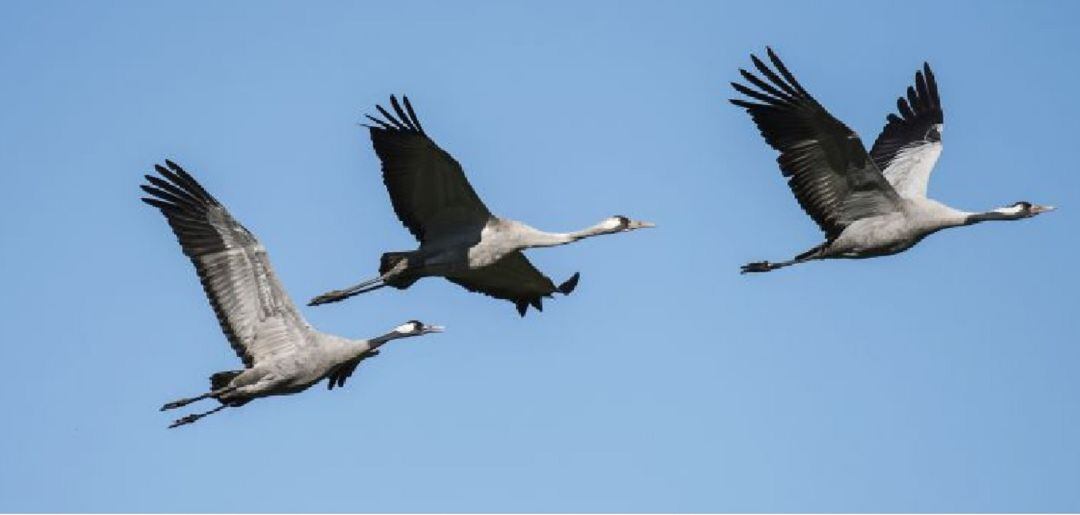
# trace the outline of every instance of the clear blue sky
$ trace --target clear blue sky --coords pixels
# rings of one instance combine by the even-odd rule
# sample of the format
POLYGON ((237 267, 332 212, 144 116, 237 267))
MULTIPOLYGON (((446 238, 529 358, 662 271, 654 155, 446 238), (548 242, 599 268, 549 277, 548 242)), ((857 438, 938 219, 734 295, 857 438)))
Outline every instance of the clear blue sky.
POLYGON ((295 2, 3 2, 0 6, 0 203, 4 386, 0 391, 0 510, 39 511, 725 511, 1080 511, 1080 388, 1076 267, 1080 179, 1075 163, 1080 120, 1077 3, 887 3, 546 2, 295 2), (556 280, 581 270, 578 291, 521 320, 511 307, 438 280, 424 280, 405 293, 388 290, 303 312, 318 328, 353 337, 372 337, 411 317, 449 326, 446 334, 398 342, 363 367, 344 389, 260 400, 177 431, 164 429, 173 416, 156 410, 165 401, 205 390, 208 374, 238 365, 163 217, 138 201, 141 175, 167 156, 184 164, 263 241, 286 287, 300 300, 371 274, 381 252, 415 245, 391 211, 360 116, 393 93, 409 93, 430 135, 458 158, 493 211, 551 230, 575 229, 616 213, 656 221, 661 228, 529 253, 556 280), (817 243, 821 235, 792 199, 767 148, 745 114, 727 103, 730 82, 767 43, 775 48, 815 96, 870 143, 923 60, 935 67, 946 112, 945 151, 931 183, 931 196, 963 209, 982 210, 1025 200, 1062 206, 1058 212, 1029 221, 983 225, 937 234, 903 255, 876 260, 816 263, 759 276, 737 275, 744 261, 788 257, 817 243))

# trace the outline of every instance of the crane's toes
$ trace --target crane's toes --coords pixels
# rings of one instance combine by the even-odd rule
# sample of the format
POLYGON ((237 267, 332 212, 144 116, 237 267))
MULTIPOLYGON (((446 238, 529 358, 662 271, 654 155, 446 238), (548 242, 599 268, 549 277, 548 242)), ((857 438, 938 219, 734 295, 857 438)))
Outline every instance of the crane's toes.
POLYGON ((741 274, 763 272, 767 272, 773 269, 772 265, 767 261, 762 261, 758 262, 754 262, 746 264, 741 267, 741 274))
POLYGON ((309 301, 308 306, 316 306, 337 301, 345 298, 344 292, 337 291, 333 291, 318 296, 309 301))
POLYGON ((199 415, 193 415, 188 415, 184 417, 178 419, 168 426, 168 428, 174 428, 183 425, 189 424, 194 422, 200 418, 199 415))
POLYGON ((186 399, 175 401, 164 404, 160 409, 160 411, 164 411, 181 407, 186 405, 190 402, 186 399))

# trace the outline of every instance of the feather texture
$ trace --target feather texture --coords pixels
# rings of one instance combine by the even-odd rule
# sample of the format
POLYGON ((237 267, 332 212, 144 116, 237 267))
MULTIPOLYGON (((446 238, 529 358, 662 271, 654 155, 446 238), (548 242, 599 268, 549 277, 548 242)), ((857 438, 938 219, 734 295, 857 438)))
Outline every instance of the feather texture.
POLYGON ((846 226, 857 219, 898 211, 900 198, 870 159, 859 137, 848 127, 828 113, 803 87, 772 50, 768 48, 767 53, 775 71, 759 58, 751 56, 756 69, 764 79, 746 70, 740 70, 741 76, 758 89, 735 83, 731 84, 736 91, 754 100, 731 99, 734 104, 747 110, 769 145, 780 152, 778 163, 801 207, 819 226, 830 240, 836 238, 846 226))

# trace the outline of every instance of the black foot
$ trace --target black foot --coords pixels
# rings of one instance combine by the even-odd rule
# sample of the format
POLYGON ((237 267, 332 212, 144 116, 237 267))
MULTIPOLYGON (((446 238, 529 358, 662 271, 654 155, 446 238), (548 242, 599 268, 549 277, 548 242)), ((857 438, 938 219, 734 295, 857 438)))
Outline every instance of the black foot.
POLYGON ((760 262, 755 262, 746 264, 741 267, 741 274, 752 273, 764 272, 768 272, 776 268, 772 264, 767 261, 762 261, 760 262))
POLYGON ((201 415, 193 414, 178 419, 173 422, 168 428, 174 428, 183 425, 189 424, 194 422, 201 418, 201 415))
POLYGON ((187 399, 183 399, 171 402, 170 402, 163 405, 160 409, 160 411, 164 411, 181 407, 191 403, 191 401, 187 399))
POLYGON ((346 297, 339 291, 333 291, 316 297, 309 301, 308 306, 316 306, 341 300, 346 297))

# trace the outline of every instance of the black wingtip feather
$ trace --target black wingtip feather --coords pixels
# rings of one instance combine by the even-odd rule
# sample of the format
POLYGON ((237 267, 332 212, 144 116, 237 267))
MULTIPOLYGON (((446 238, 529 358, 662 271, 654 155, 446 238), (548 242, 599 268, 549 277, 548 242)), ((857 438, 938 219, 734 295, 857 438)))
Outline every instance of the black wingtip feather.
POLYGON ((565 281, 558 287, 558 291, 564 295, 568 295, 573 292, 577 285, 579 281, 581 273, 577 272, 565 281))
POLYGON ((395 96, 391 95, 390 97, 391 105, 398 117, 409 130, 416 132, 418 132, 411 122, 411 121, 403 109, 395 96))
POLYGON ((424 131, 414 110, 407 96, 403 95, 403 101, 406 109, 411 119, 417 130, 420 134, 424 134, 424 131))
POLYGON ((809 98, 809 94, 796 79, 779 57, 771 48, 767 46, 767 52, 774 65, 780 73, 793 88, 800 94, 809 98))
POLYGON ((164 210, 174 210, 177 208, 175 206, 169 203, 160 200, 156 198, 148 197, 141 197, 141 201, 156 208, 164 210))
POLYGON ((402 102, 399 101, 396 95, 390 95, 390 104, 394 114, 380 105, 376 105, 376 109, 383 119, 377 118, 369 114, 365 114, 366 118, 377 125, 378 127, 366 125, 370 129, 404 132, 425 135, 423 129, 407 96, 402 95, 402 102))
POLYGON ((390 124, 397 130, 405 130, 405 126, 380 105, 376 105, 376 108, 379 112, 386 120, 390 124))
POLYGON ((760 106, 759 104, 756 104, 739 99, 728 99, 730 103, 742 108, 747 109, 753 109, 760 106))
POLYGON ((378 128, 370 126, 367 127, 378 130, 393 130, 393 127, 387 123, 368 114, 363 115, 371 121, 379 126, 378 128))

